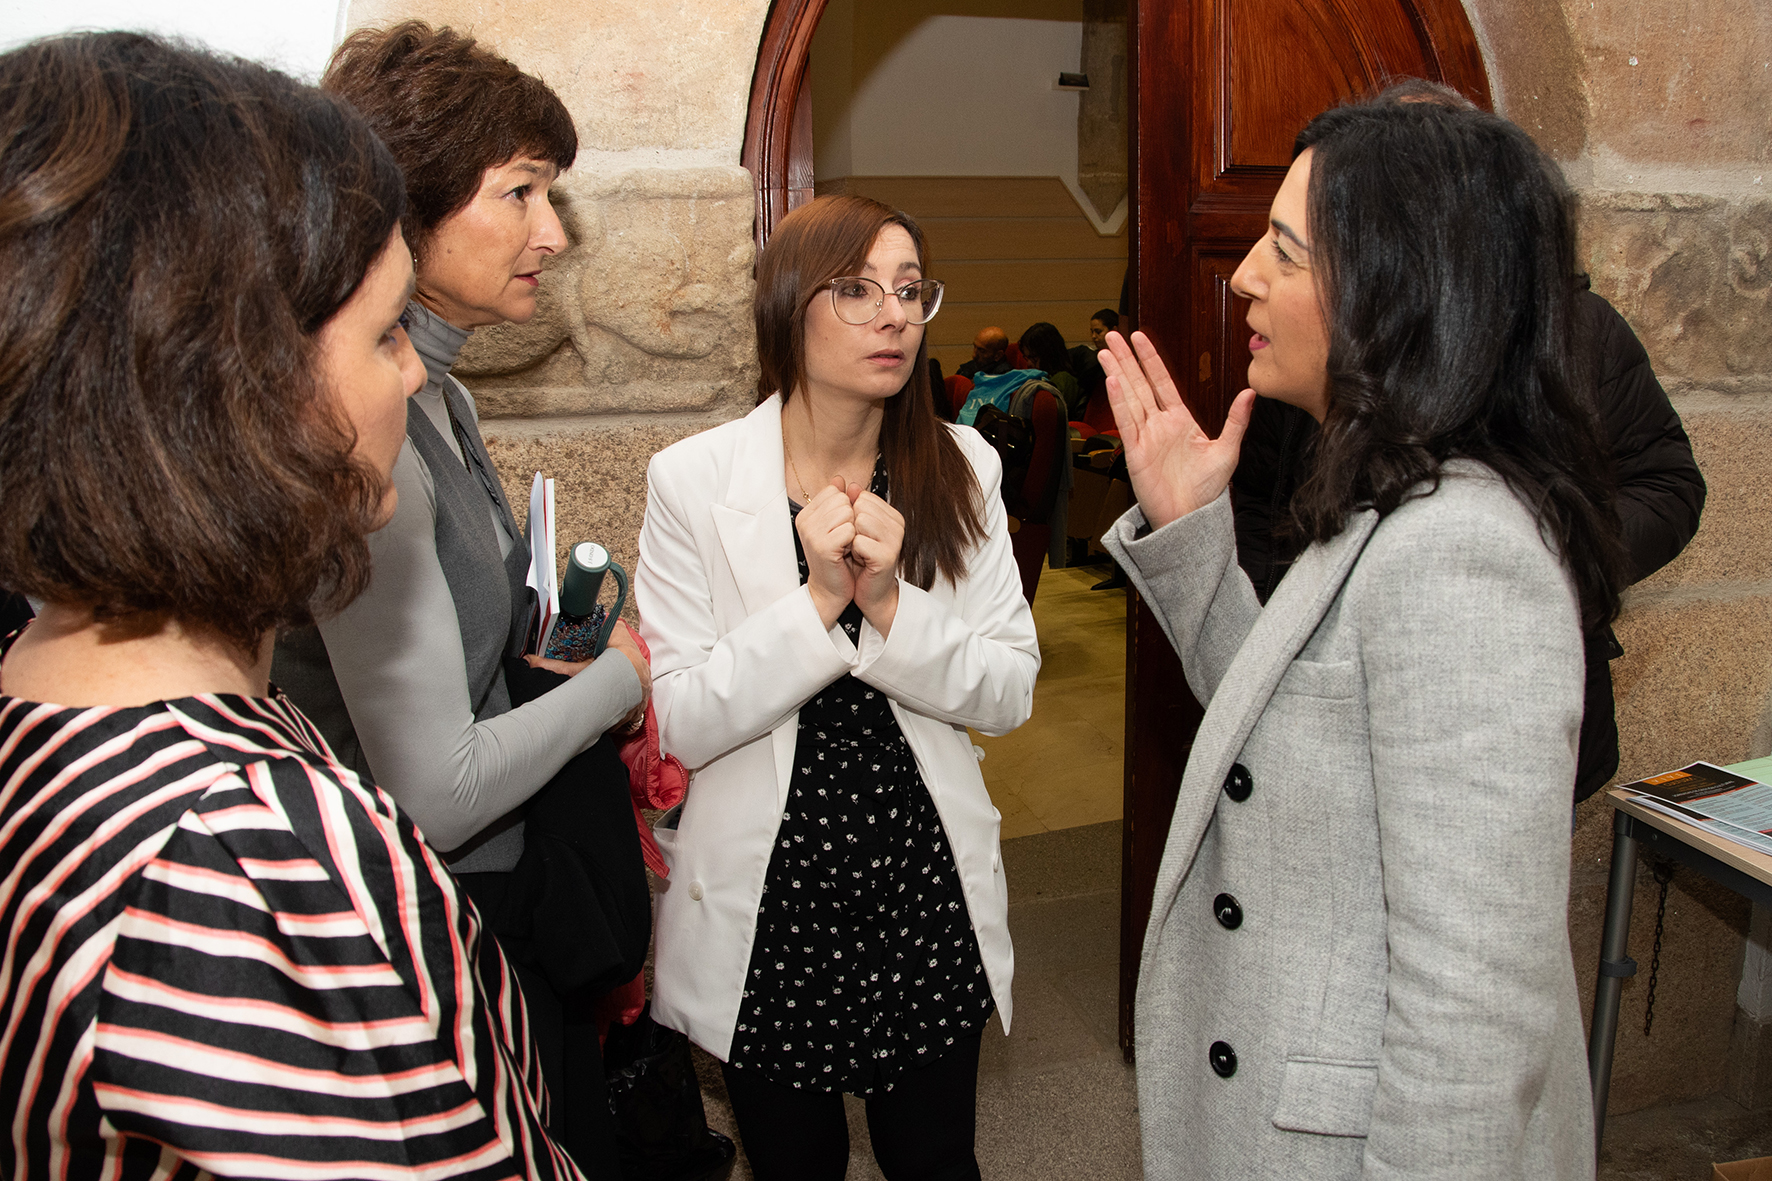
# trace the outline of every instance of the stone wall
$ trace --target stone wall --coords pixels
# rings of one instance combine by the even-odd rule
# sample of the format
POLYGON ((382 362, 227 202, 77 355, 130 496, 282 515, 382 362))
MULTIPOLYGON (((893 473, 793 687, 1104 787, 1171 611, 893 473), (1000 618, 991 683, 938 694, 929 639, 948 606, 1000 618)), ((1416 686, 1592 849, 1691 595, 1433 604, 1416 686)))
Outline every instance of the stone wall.
MULTIPOLYGON (((1612 301, 1636 329, 1689 431, 1710 491, 1700 531, 1684 555, 1629 592, 1617 631, 1627 654, 1614 664, 1622 751, 1621 782, 1701 758, 1726 763, 1772 753, 1772 480, 1764 473, 1772 439, 1772 198, 1772 7, 1729 0, 1466 0, 1487 52, 1498 106, 1558 157, 1581 194, 1582 258, 1597 291, 1612 301)), ((1625 985, 1612 1100, 1613 1112, 1730 1089, 1729 1058, 1748 909, 1741 899, 1679 869, 1670 886, 1652 1035, 1642 1035, 1658 888, 1647 865, 1640 867, 1630 950, 1644 971, 1625 985)), ((1585 1005, 1592 992, 1611 844, 1611 810, 1597 799, 1581 808, 1575 838, 1571 928, 1585 1005)))

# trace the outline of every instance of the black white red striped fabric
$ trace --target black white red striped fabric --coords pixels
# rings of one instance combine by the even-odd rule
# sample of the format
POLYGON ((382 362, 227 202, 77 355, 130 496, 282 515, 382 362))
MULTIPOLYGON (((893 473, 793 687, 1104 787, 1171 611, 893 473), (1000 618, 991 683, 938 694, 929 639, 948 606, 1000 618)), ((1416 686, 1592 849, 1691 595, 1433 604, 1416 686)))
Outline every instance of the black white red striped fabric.
POLYGON ((512 1178, 581 1181, 579 1172, 544 1132, 546 1097, 515 978, 464 892, 388 797, 332 762, 319 735, 287 700, 213 695, 132 708, 71 709, 0 697, 0 1109, 0 1176, 12 1181, 124 1181, 209 1175, 300 1181, 340 1178, 385 1181, 512 1178))

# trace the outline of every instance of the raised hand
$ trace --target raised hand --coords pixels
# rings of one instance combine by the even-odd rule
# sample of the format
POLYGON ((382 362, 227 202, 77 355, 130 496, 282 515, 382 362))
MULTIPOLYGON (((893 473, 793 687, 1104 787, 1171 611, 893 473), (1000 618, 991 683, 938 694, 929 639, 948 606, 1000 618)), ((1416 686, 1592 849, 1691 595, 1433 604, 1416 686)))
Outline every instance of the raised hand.
POLYGON ((833 477, 829 485, 819 490, 797 515, 795 523, 808 564, 808 587, 814 605, 827 629, 835 624, 842 612, 855 597, 855 573, 849 561, 850 550, 856 536, 854 502, 842 477, 833 477))
POLYGON ((879 496, 852 486, 858 495, 855 501, 855 534, 850 553, 850 566, 854 575, 854 599, 867 619, 883 636, 889 633, 898 603, 898 568, 904 533, 904 519, 901 513, 879 496))
POLYGON ((1231 405, 1223 431, 1216 440, 1206 435, 1187 408, 1150 340, 1141 332, 1133 333, 1130 343, 1117 332, 1110 332, 1098 357, 1107 375, 1106 390, 1122 438, 1131 483, 1141 510, 1152 527, 1157 529, 1213 501, 1226 487, 1237 464, 1241 441, 1253 411, 1254 390, 1245 388, 1231 405))

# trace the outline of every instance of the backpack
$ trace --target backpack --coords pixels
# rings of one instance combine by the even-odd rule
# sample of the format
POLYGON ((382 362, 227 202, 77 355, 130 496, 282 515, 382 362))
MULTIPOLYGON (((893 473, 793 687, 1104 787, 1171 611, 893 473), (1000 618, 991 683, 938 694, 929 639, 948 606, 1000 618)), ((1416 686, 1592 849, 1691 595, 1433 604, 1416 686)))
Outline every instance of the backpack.
POLYGON ((973 377, 973 389, 954 420, 962 425, 975 425, 978 412, 984 405, 994 405, 1000 410, 1013 413, 1011 402, 1027 382, 1042 380, 1046 376, 1043 371, 1035 369, 1018 369, 999 374, 978 374, 973 377))
POLYGON ((993 399, 977 407, 972 424, 998 453, 1003 469, 1001 494, 1008 512, 1017 518, 1044 520, 1046 513, 1034 511, 1036 507, 1026 503, 1024 491, 1035 448, 1032 408, 1035 395, 1042 389, 1049 391, 1062 407, 1063 401, 1058 391, 1040 375, 1023 381, 1004 398, 1008 409, 1001 408, 993 399))

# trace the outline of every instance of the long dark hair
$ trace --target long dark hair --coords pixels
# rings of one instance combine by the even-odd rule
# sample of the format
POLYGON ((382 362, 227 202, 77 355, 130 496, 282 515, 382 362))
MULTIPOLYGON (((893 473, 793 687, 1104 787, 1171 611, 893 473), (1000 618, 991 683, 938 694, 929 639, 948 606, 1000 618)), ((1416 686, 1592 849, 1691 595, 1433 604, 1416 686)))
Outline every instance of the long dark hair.
POLYGON ((1575 261, 1571 203, 1562 174, 1518 127, 1491 114, 1433 103, 1374 101, 1337 108, 1319 115, 1298 138, 1296 151, 1314 150, 1307 201, 1309 237, 1329 338, 1326 411, 1310 475, 1291 503, 1296 527, 1307 540, 1325 540, 1339 533, 1356 508, 1390 513, 1424 482, 1436 486, 1446 460, 1468 457, 1494 470, 1529 508, 1572 574, 1588 629, 1614 618, 1625 563, 1611 477, 1588 380, 1572 342, 1575 261))
POLYGON ((351 455, 355 439, 319 372, 318 331, 349 298, 386 247, 404 210, 404 184, 391 156, 347 103, 270 70, 137 34, 107 33, 45 39, 0 56, 0 269, 9 285, 0 316, 0 583, 14 591, 91 608, 99 620, 167 616, 206 627, 251 651, 266 631, 348 603, 368 582, 370 560, 365 535, 376 523, 386 481, 351 455))
MULTIPOLYGON (((911 217, 876 201, 855 195, 823 196, 791 212, 776 228, 758 262, 754 309, 760 367, 759 400, 779 391, 785 406, 802 384, 805 364, 805 320, 808 307, 830 279, 859 272, 881 230, 898 225, 910 234, 926 275, 929 261, 923 233, 911 217)), ((886 401, 880 439, 893 505, 905 518, 905 536, 901 551, 901 576, 927 590, 938 575, 956 583, 965 575, 967 552, 985 538, 980 490, 970 464, 947 426, 936 417, 927 360, 928 337, 925 331, 905 386, 886 401)))

